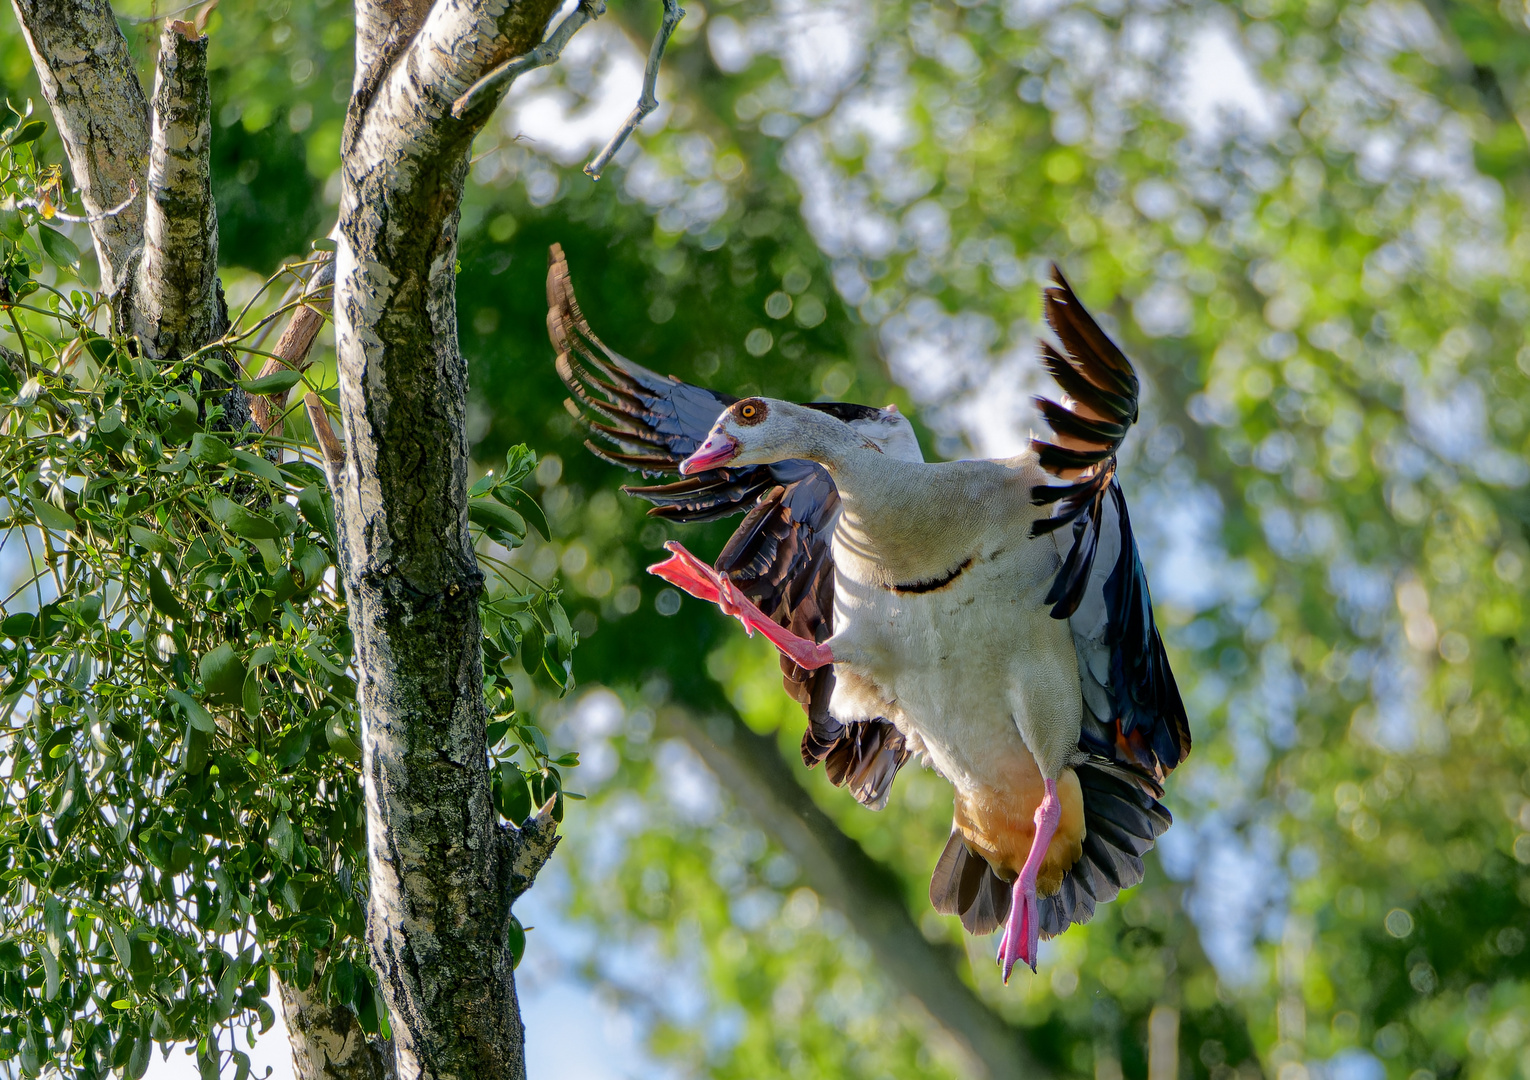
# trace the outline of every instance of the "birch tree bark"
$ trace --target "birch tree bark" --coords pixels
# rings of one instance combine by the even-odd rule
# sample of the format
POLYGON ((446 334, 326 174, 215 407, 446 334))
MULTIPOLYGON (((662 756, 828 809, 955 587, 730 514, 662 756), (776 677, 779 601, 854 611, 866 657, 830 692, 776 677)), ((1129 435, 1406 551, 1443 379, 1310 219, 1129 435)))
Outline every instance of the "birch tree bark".
POLYGON ((186 355, 222 334, 227 324, 217 271, 218 255, 217 217, 211 186, 211 96, 207 75, 207 40, 191 22, 167 21, 161 39, 153 96, 143 253, 138 265, 132 307, 132 326, 149 355, 156 359, 186 355))
POLYGON ((102 291, 115 294, 132 272, 132 259, 143 240, 144 204, 136 199, 115 215, 101 216, 129 199, 135 188, 142 186, 147 171, 149 142, 149 107, 109 0, 13 0, 41 85, 64 144, 74 180, 92 222, 90 226, 100 268, 102 291))
POLYGON ((525 831, 498 825, 487 766, 478 601, 484 585, 467 529, 466 371, 456 338, 455 290, 457 226, 471 140, 502 95, 491 95, 459 119, 451 115, 452 102, 492 67, 537 45, 556 7, 554 0, 441 0, 421 19, 420 4, 358 3, 358 76, 345 138, 334 305, 345 451, 336 479, 345 579, 361 674, 371 882, 369 941, 394 1030, 399 1077, 524 1077, 524 1041, 507 938, 513 893, 528 884, 557 842, 546 813, 525 831))
MULTIPOLYGON (((362 0, 357 5, 357 74, 342 144, 343 192, 332 287, 345 444, 324 440, 324 456, 337 497, 340 555, 357 649, 364 725, 371 890, 368 938, 396 1042, 392 1064, 356 1028, 352 1017, 286 985, 280 988, 301 1077, 405 1077, 525 1077, 524 1042, 508 938, 511 903, 529 887, 558 842, 549 804, 520 828, 500 824, 489 793, 478 600, 484 585, 467 527, 466 372, 456 339, 455 283, 458 217, 472 139, 502 98, 510 77, 468 90, 542 43, 558 0, 362 0)), ((183 357, 217 339, 228 324, 217 273, 217 218, 210 183, 210 109, 205 40, 196 24, 168 20, 162 32, 152 103, 146 100, 109 0, 13 0, 86 206, 106 292, 143 353, 155 360, 183 357)), ((317 323, 301 313, 279 345, 300 365, 317 323)), ((253 418, 243 391, 229 391, 225 422, 237 431, 253 418)), ((601 9, 597 4, 566 30, 551 52, 601 9)))
POLYGON ((303 991, 283 981, 277 987, 293 1056, 295 1074, 298 1080, 395 1080, 393 1049, 368 1038, 350 1010, 342 1006, 331 1006, 309 991, 303 991))

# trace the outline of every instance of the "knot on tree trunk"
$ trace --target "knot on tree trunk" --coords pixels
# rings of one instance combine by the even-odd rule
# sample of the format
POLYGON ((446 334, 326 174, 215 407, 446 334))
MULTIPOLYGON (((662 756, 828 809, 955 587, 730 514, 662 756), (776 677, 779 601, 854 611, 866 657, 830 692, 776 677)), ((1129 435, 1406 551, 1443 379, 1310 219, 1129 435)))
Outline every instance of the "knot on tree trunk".
POLYGON ((357 583, 361 591, 380 605, 379 616, 388 621, 401 620, 406 623, 423 619, 462 618, 465 609, 471 609, 475 619, 477 605, 486 588, 485 574, 475 566, 462 568, 453 579, 435 589, 422 589, 414 585, 394 562, 361 572, 357 583))

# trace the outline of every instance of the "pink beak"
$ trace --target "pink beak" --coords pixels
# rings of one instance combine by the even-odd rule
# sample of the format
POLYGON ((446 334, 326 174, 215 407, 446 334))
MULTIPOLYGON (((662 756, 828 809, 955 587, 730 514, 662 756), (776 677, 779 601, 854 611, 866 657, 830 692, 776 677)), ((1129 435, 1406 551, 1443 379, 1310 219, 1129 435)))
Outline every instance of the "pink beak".
POLYGON ((682 475, 691 475, 722 466, 736 457, 739 451, 739 443, 729 435, 714 433, 690 456, 680 463, 679 470, 682 475))

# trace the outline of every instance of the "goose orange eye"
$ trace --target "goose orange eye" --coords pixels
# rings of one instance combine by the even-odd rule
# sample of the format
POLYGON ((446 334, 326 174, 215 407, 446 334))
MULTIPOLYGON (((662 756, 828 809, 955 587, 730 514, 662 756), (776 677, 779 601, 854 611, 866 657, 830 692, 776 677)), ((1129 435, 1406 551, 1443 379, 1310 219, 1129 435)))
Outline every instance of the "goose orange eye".
POLYGON ((753 419, 756 415, 758 411, 754 405, 745 405, 740 411, 740 415, 742 419, 753 419))

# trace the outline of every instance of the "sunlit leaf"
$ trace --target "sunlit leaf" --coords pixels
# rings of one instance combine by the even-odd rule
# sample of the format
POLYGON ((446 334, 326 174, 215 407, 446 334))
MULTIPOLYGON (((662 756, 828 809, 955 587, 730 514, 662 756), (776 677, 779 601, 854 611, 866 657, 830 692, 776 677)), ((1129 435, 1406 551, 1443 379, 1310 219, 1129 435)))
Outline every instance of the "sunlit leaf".
POLYGON ((33 498, 30 505, 38 522, 44 527, 59 532, 68 532, 78 528, 78 523, 73 516, 44 499, 33 498))
POLYGON ((34 141, 41 137, 46 130, 47 124, 40 120, 33 120, 19 126, 13 135, 7 141, 10 146, 20 146, 34 141))
POLYGON ((172 687, 167 687, 165 692, 180 705, 185 712, 191 725, 198 730, 212 735, 217 729, 215 720, 200 703, 183 691, 172 687))

